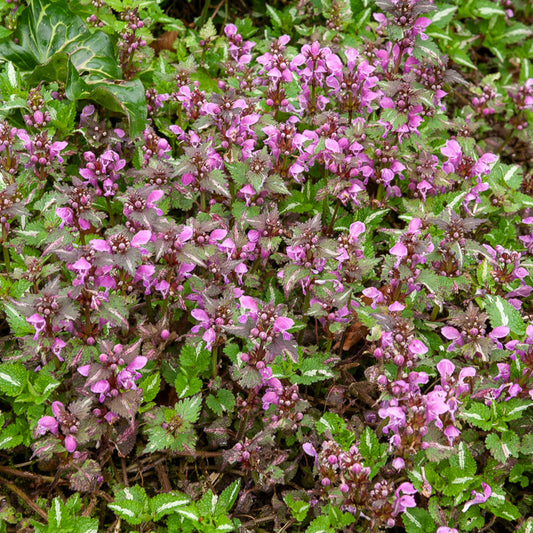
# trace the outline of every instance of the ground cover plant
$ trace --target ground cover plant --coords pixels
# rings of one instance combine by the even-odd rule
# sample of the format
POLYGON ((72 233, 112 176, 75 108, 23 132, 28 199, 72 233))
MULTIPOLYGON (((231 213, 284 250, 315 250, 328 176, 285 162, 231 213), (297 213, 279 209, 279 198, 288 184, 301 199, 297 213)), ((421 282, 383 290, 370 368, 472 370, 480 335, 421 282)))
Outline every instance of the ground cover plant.
POLYGON ((0 261, 0 531, 71 532, 380 532, 431 533, 533 531, 533 419, 533 156, 530 125, 533 117, 533 9, 530 2, 395 0, 305 0, 271 3, 189 2, 192 18, 176 19, 188 9, 151 0, 9 1, 0 6, 0 215, 2 251, 0 261))

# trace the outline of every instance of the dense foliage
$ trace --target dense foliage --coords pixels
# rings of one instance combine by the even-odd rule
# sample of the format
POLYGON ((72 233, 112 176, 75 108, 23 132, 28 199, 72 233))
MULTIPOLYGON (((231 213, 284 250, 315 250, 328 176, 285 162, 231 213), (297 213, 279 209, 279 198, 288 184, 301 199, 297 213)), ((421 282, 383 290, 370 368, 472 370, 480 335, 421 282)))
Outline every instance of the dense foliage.
POLYGON ((530 2, 475 0, 308 0, 235 6, 205 2, 194 23, 172 18, 172 8, 151 0, 8 1, 0 6, 0 184, 2 349, 0 361, 0 532, 213 532, 218 531, 455 533, 469 531, 532 531, 533 369, 533 158, 530 124, 533 118, 533 8, 530 2))

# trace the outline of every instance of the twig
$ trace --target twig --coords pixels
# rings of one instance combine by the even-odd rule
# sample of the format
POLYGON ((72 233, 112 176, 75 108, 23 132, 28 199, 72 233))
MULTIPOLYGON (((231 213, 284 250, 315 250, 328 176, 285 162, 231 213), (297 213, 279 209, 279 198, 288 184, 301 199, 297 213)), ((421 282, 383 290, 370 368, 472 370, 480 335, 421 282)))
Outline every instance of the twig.
POLYGON ((289 527, 295 523, 295 521, 294 519, 290 519, 281 529, 279 529, 277 533, 282 533, 288 529, 289 527))
POLYGON ((4 466, 0 466, 0 472, 13 476, 25 478, 34 479, 38 481, 49 482, 53 482, 55 478, 50 476, 41 475, 23 471, 9 467, 4 466))
POLYGON ((123 480, 125 487, 129 487, 129 483, 126 466, 125 458, 123 457, 121 457, 121 467, 123 476, 123 480))
POLYGON ((158 476, 163 492, 167 493, 172 491, 172 487, 168 477, 167 471, 163 463, 158 463, 155 467, 156 472, 158 476))
POLYGON ((81 516, 85 517, 89 517, 92 513, 98 501, 97 497, 93 494, 89 503, 86 508, 82 511, 81 516))
POLYGON ((6 486, 10 490, 18 496, 36 513, 48 524, 48 516, 46 512, 42 509, 25 493, 17 486, 6 479, 0 476, 0 482, 6 486))
POLYGON ((247 528, 257 525, 261 523, 273 521, 276 519, 276 515, 271 515, 264 517, 255 519, 248 522, 247 522, 241 526, 247 528))
POLYGON ((216 15, 223 4, 224 4, 225 0, 221 0, 221 1, 216 7, 212 15, 209 17, 211 21, 213 20, 216 15))

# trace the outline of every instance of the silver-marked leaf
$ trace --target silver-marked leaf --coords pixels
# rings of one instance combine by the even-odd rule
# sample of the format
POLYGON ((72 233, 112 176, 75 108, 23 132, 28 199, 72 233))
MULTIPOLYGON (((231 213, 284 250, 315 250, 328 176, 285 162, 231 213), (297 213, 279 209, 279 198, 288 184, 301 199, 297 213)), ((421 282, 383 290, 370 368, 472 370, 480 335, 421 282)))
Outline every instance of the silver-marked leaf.
POLYGON ((150 502, 150 506, 151 510, 154 515, 154 521, 157 521, 165 515, 175 512, 177 508, 188 504, 190 500, 187 496, 179 493, 171 492, 172 493, 157 494, 150 502))
POLYGON ((485 300, 486 304, 486 310, 489 315, 492 327, 495 328, 501 326, 508 326, 512 332, 518 335, 525 333, 525 326, 524 321, 519 311, 512 305, 500 296, 491 295, 487 295, 485 300))
POLYGON ((23 390, 27 377, 27 371, 21 363, 7 363, 0 365, 0 391, 9 396, 17 396, 23 390))

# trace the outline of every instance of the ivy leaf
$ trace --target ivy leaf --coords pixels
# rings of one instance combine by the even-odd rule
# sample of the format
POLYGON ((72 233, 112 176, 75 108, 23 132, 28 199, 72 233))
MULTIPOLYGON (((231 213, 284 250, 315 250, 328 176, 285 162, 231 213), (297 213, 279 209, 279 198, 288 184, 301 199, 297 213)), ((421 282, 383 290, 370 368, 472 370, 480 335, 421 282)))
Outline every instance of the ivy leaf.
POLYGON ((88 85, 90 92, 86 95, 82 95, 83 97, 100 104, 108 110, 126 115, 129 126, 129 134, 132 139, 136 138, 145 128, 147 123, 147 109, 144 86, 140 80, 133 80, 131 81, 124 81, 119 84, 116 84, 110 81, 103 81, 88 85))
POLYGON ((18 41, 18 45, 9 40, 0 44, 0 56, 13 62, 23 70, 33 70, 28 81, 56 80, 66 81, 67 61, 70 59, 78 71, 91 73, 99 78, 118 78, 121 74, 116 61, 111 38, 103 31, 90 32, 83 19, 69 10, 66 3, 41 0, 32 0, 21 15, 17 23, 17 29, 13 35, 18 41))

